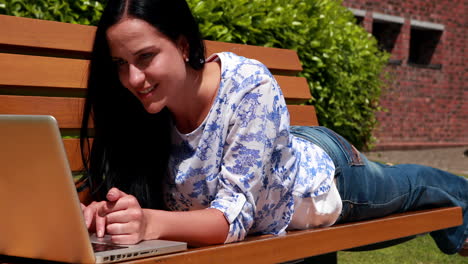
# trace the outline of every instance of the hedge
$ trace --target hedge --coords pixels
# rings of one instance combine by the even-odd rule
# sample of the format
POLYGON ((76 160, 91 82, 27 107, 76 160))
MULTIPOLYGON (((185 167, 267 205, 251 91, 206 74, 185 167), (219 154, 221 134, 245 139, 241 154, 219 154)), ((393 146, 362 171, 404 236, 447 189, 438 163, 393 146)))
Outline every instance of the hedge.
MULTIPOLYGON (((354 15, 342 5, 340 0, 187 0, 193 11, 205 39, 291 49, 298 51, 304 70, 302 74, 308 80, 313 98, 309 103, 315 105, 320 124, 338 132, 359 148, 369 148, 373 141, 372 132, 377 125, 375 112, 381 110, 379 100, 382 84, 382 73, 389 55, 379 50, 375 39, 361 27, 356 25, 354 15)), ((96 1, 84 0, 0 0, 0 13, 5 14, 75 23, 95 25, 107 0, 96 1)))
POLYGON ((4 14, 16 16, 25 17, 48 20, 58 21, 70 23, 89 25, 96 25, 99 20, 105 4, 108 1, 76 0, 0 0, 0 14, 4 14))

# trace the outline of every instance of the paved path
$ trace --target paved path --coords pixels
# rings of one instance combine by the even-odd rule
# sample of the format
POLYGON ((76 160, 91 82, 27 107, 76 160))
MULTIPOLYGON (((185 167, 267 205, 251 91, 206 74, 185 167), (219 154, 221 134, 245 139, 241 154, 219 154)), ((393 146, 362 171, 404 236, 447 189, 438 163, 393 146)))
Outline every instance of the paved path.
POLYGON ((368 158, 375 161, 392 163, 396 164, 409 163, 419 164, 434 167, 454 173, 463 175, 468 177, 468 153, 465 154, 465 151, 468 151, 468 146, 466 147, 443 148, 416 150, 403 150, 381 151, 373 151, 364 153, 368 158))

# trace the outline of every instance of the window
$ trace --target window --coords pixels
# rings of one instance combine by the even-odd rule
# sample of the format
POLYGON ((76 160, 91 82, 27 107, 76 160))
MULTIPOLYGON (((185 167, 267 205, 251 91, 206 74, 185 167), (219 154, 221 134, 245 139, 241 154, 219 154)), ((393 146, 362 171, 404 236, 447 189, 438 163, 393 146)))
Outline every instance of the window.
POLYGON ((363 26, 364 20, 365 14, 366 16, 366 11, 352 8, 349 8, 349 10, 353 13, 356 20, 356 24, 363 26))
POLYGON ((442 31, 424 28, 411 28, 410 45, 410 51, 408 63, 418 65, 425 66, 431 66, 438 68, 440 67, 440 64, 434 63, 433 59, 440 42, 442 31))
POLYGON ((411 20, 410 46, 408 64, 415 66, 419 66, 440 69, 441 67, 441 39, 445 26, 440 24, 429 22, 415 20, 411 20))
POLYGON ((402 17, 395 16, 373 12, 373 18, 372 33, 378 42, 379 48, 388 52, 392 53, 399 35, 400 35, 401 29, 404 22, 404 18, 402 17))
POLYGON ((357 26, 358 25, 363 26, 364 18, 365 17, 359 16, 355 16, 357 26))
POLYGON ((372 33, 378 41, 379 48, 388 52, 392 54, 396 42, 401 30, 402 25, 398 23, 389 22, 385 21, 374 20, 372 29, 372 33))

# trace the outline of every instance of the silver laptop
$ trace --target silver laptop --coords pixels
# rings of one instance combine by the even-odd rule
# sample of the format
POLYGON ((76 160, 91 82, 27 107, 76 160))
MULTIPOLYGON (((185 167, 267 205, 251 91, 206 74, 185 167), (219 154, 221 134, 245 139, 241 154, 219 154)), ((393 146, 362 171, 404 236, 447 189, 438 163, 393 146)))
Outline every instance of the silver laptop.
POLYGON ((34 116, 0 115, 0 255, 5 255, 73 263, 107 263, 181 251, 188 249, 186 243, 181 242, 158 240, 144 241, 136 245, 113 245, 108 243, 109 239, 98 239, 94 236, 90 236, 85 225, 78 197, 56 120, 51 116, 34 116))

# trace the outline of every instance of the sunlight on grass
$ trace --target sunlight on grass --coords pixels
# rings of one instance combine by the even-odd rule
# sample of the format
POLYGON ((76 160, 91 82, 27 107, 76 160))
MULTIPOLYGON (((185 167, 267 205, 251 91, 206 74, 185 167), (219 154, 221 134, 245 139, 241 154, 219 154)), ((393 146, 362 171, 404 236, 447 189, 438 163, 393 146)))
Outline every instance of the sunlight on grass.
POLYGON ((435 264, 444 263, 457 264, 468 263, 468 258, 462 257, 457 254, 453 255, 446 255, 439 251, 439 250, 432 239, 429 235, 425 235, 416 238, 408 242, 399 245, 378 250, 361 252, 338 252, 338 263, 353 264, 374 264, 378 263, 391 264, 435 264))
MULTIPOLYGON (((377 264, 375 263, 392 264, 443 264, 447 263, 454 264, 464 264, 468 263, 468 258, 459 256, 458 254, 451 255, 447 255, 441 252, 437 247, 435 243, 429 235, 425 235, 416 238, 408 242, 399 245, 378 250, 358 252, 338 252, 338 263, 353 264, 377 264)), ((462 177, 468 178, 468 175, 457 174, 462 177)))

